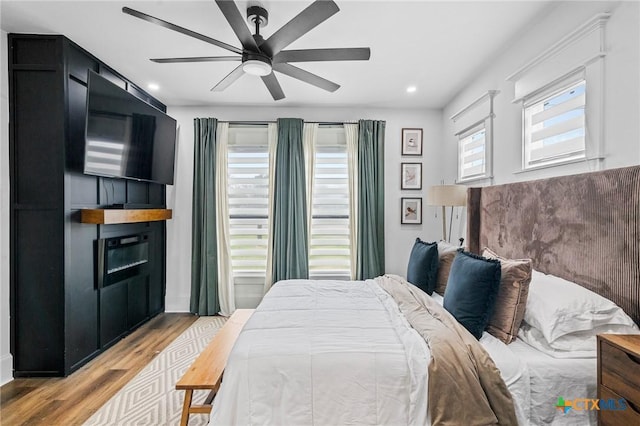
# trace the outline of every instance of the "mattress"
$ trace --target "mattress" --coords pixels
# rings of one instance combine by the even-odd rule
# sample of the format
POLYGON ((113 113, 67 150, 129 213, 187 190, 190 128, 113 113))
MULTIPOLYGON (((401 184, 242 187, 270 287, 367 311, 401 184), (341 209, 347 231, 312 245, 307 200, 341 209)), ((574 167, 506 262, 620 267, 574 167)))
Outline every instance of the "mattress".
POLYGON ((548 424, 553 425, 597 425, 596 411, 583 411, 571 410, 566 413, 556 407, 559 396, 566 400, 572 400, 576 398, 584 398, 593 399, 597 398, 597 358, 591 358, 557 359, 541 352, 519 339, 507 346, 515 357, 522 361, 526 366, 530 383, 530 425, 548 424))

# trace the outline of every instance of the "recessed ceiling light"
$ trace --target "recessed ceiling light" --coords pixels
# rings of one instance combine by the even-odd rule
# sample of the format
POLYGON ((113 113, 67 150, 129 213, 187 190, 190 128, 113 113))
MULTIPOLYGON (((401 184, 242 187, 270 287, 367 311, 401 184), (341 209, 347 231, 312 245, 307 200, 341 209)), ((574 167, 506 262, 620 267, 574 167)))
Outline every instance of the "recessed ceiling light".
POLYGON ((412 93, 416 92, 417 89, 416 86, 408 86, 406 89, 407 93, 412 93))
POLYGON ((155 83, 149 83, 147 86, 148 89, 152 91, 156 91, 159 90, 159 85, 155 83))

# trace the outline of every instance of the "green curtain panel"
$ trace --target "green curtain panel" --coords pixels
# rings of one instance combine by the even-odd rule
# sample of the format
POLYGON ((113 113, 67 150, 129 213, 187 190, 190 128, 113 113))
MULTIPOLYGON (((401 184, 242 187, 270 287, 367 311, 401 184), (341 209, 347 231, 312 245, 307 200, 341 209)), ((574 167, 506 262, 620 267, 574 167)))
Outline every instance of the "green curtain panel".
POLYGON ((213 118, 195 118, 194 123, 194 161, 192 219, 192 264, 190 310, 193 314, 204 315, 216 315, 220 309, 218 291, 217 251, 215 174, 216 148, 216 134, 217 120, 213 118))
POLYGON ((289 279, 308 278, 308 262, 306 197, 305 164, 303 145, 303 120, 290 118, 278 119, 278 136, 276 153, 273 219, 273 261, 272 278, 274 283, 280 280, 289 279))
POLYGON ((384 244, 384 155, 385 121, 359 120, 358 151, 358 218, 356 270, 356 279, 361 280, 372 278, 384 274, 385 257, 384 244))

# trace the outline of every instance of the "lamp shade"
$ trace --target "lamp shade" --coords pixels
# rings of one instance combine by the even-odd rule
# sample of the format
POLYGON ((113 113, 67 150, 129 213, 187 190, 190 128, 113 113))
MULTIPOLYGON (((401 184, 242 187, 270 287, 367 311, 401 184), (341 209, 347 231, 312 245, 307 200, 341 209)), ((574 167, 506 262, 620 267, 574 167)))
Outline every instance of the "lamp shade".
POLYGON ((426 199, 427 197, 427 204, 433 206, 465 206, 467 198, 467 187, 460 185, 435 185, 427 188, 426 199))

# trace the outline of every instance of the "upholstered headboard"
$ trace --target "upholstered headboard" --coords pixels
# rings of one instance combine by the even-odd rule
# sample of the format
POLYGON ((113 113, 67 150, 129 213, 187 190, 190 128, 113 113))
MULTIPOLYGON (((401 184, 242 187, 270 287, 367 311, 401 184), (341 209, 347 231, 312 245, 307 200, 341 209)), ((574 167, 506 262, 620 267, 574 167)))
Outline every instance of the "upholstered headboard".
POLYGON ((575 282, 613 301, 624 309, 640 325, 640 166, 480 188, 470 188, 468 192, 468 224, 467 239, 469 250, 478 254, 485 246, 501 255, 510 258, 532 258, 534 269, 575 282))

